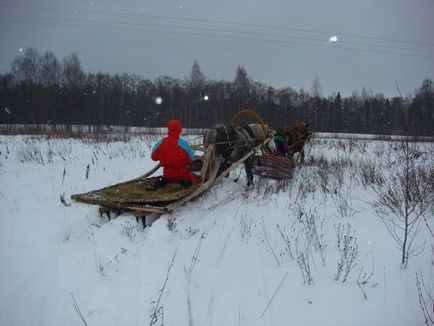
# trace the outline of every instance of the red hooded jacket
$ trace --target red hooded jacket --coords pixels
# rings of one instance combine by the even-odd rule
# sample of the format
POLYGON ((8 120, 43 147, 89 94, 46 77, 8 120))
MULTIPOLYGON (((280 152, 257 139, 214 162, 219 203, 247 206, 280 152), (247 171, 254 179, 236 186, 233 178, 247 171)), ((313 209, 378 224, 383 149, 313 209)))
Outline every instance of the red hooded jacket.
POLYGON ((155 161, 160 161, 161 166, 163 166, 163 178, 169 182, 176 182, 185 179, 190 180, 193 184, 197 184, 197 179, 192 174, 188 167, 191 162, 195 159, 192 149, 184 139, 180 138, 180 134, 182 130, 181 123, 177 120, 170 120, 167 125, 168 131, 168 135, 155 144, 152 150, 151 158, 155 161))

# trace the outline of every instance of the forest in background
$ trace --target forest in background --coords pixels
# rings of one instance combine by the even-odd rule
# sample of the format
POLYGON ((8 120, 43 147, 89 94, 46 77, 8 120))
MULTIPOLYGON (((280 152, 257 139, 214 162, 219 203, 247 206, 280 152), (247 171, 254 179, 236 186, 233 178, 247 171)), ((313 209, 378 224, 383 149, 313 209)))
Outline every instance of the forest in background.
POLYGON ((252 79, 243 66, 237 66, 233 81, 207 79, 196 60, 191 67, 190 75, 183 80, 162 75, 154 80, 131 74, 85 73, 77 54, 71 54, 60 60, 51 52, 40 54, 36 49, 28 48, 22 55, 15 58, 11 64, 11 71, 0 75, 0 124, 46 124, 111 125, 157 127, 165 126, 167 120, 174 118, 180 119, 185 127, 196 128, 206 128, 217 123, 229 123, 236 112, 248 108, 254 109, 265 121, 274 127, 290 124, 292 120, 302 120, 310 123, 312 130, 319 132, 339 132, 377 134, 400 134, 434 136, 434 87, 432 79, 425 79, 413 94, 402 96, 397 83, 397 96, 389 98, 366 89, 354 90, 350 97, 342 97, 339 92, 324 96, 320 81, 315 78, 310 89, 276 88, 252 79))

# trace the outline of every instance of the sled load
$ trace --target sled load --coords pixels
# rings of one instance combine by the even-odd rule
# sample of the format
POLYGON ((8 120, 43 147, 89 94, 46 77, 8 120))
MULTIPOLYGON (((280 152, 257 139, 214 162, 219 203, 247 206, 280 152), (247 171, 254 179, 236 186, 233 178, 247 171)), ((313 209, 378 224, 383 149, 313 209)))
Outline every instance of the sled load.
POLYGON ((168 183, 162 187, 155 187, 161 177, 152 175, 161 168, 159 164, 142 176, 135 179, 85 193, 72 195, 71 198, 76 201, 100 206, 100 212, 109 214, 111 210, 119 213, 124 211, 133 213, 139 219, 151 213, 165 214, 204 194, 236 168, 244 163, 249 184, 253 179, 253 173, 265 178, 282 179, 290 179, 294 168, 294 163, 292 159, 277 156, 272 154, 269 145, 271 139, 269 131, 256 113, 250 110, 245 110, 238 113, 232 121, 231 125, 218 125, 210 127, 204 136, 203 145, 191 146, 197 153, 201 151, 202 155, 196 155, 196 159, 190 166, 190 170, 199 178, 199 183, 191 186, 183 186, 179 183, 168 183), (244 114, 254 115, 258 123, 241 127, 237 126, 239 117, 244 114))
POLYGON ((291 179, 292 175, 295 165, 293 160, 284 157, 278 156, 271 154, 265 154, 261 155, 254 156, 253 173, 265 178, 277 179, 281 180, 284 179, 291 179))

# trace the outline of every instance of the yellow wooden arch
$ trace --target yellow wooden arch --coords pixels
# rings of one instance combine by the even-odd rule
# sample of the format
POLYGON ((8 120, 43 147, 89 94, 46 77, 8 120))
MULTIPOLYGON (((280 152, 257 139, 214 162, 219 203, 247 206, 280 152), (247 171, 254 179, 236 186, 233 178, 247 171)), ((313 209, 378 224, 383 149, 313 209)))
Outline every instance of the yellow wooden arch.
POLYGON ((261 127, 264 133, 267 138, 269 137, 269 133, 268 130, 260 117, 256 112, 250 109, 244 109, 246 110, 239 111, 233 118, 231 123, 231 127, 235 128, 237 126, 238 122, 239 119, 242 115, 247 114, 251 115, 256 118, 257 121, 261 127))

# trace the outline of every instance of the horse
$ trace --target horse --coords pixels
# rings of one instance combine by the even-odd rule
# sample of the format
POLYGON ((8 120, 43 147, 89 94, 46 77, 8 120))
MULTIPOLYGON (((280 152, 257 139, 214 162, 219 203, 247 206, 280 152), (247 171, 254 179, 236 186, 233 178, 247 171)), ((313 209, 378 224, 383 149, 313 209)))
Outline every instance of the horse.
MULTIPOLYGON (((264 131, 260 124, 250 124, 235 128, 231 126, 222 124, 217 124, 210 127, 205 133, 203 139, 203 145, 205 149, 211 144, 215 144, 215 154, 223 156, 223 161, 220 167, 218 174, 220 174, 227 169, 234 163, 243 157, 268 138, 268 131, 264 131)), ((247 177, 247 186, 250 186, 253 182, 253 174, 252 170, 253 162, 253 155, 246 160, 244 162, 245 169, 247 177)))
POLYGON ((289 151, 287 155, 288 157, 293 158, 295 153, 299 153, 301 161, 303 162, 305 157, 304 148, 305 144, 310 140, 312 133, 307 122, 298 121, 292 126, 283 126, 283 136, 288 138, 287 142, 289 147, 289 151))

